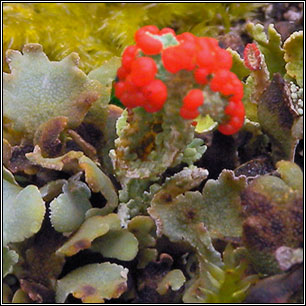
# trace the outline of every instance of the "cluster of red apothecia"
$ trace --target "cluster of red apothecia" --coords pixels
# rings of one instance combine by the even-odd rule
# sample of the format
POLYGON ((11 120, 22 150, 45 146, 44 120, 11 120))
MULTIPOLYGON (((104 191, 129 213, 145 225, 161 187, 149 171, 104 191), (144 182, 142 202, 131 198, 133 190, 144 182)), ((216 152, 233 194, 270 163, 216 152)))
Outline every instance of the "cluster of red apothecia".
POLYGON ((253 71, 259 70, 261 67, 262 62, 261 58, 261 54, 260 51, 255 43, 251 43, 247 44, 244 50, 244 60, 245 66, 249 69, 253 71))
MULTIPOLYGON (((225 109, 225 113, 229 118, 227 122, 219 125, 219 131, 227 135, 233 134, 239 131, 243 124, 245 112, 243 104, 241 100, 243 96, 243 85, 234 73, 230 72, 232 64, 232 58, 230 53, 218 46, 218 40, 207 37, 197 37, 190 33, 184 33, 177 36, 171 28, 165 28, 160 30, 155 26, 151 25, 140 28, 135 35, 135 39, 136 45, 128 46, 125 50, 122 57, 122 65, 118 70, 117 75, 119 80, 115 85, 115 94, 127 108, 132 108, 142 106, 148 112, 156 112, 161 110, 167 99, 167 87, 161 80, 156 78, 158 70, 156 63, 151 56, 160 54, 164 68, 169 72, 174 74, 182 70, 192 71, 196 82, 200 85, 209 85, 210 89, 215 92, 220 92, 223 96, 227 97, 229 102, 225 109), (160 35, 171 33, 180 44, 163 48, 162 42, 153 36, 160 35), (140 50, 145 56, 141 56, 140 50)), ((204 98, 203 91, 199 89, 191 89, 183 99, 183 105, 180 110, 180 115, 185 119, 191 120, 196 118, 199 114, 198 108, 204 103, 204 98)))

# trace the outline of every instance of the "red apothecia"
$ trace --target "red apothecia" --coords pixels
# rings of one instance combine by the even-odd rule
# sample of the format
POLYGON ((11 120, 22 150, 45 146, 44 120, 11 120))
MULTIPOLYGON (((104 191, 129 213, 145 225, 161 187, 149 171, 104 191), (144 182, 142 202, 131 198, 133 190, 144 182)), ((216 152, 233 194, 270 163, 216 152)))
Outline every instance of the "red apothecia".
MULTIPOLYGON (((182 106, 179 113, 184 119, 193 120, 201 113, 199 108, 203 105, 205 98, 205 87, 214 92, 219 92, 222 98, 227 99, 228 103, 224 109, 224 121, 217 127, 221 133, 228 135, 238 132, 243 125, 245 113, 244 106, 242 102, 243 92, 243 85, 236 75, 230 71, 232 64, 232 57, 229 52, 219 47, 217 39, 206 37, 197 37, 190 33, 185 33, 178 35, 170 28, 159 29, 153 25, 141 27, 135 34, 136 45, 129 46, 123 51, 122 64, 117 73, 119 81, 115 85, 115 94, 127 108, 144 107, 147 112, 156 112, 161 110, 168 97, 168 90, 165 82, 158 78, 158 67, 163 67, 167 73, 175 74, 183 70, 190 71, 195 81, 194 88, 189 90, 182 99, 182 106), (163 41, 164 35, 173 39, 174 43, 164 46, 163 41)), ((256 58, 257 51, 251 43, 246 47, 246 52, 252 52, 256 58)))

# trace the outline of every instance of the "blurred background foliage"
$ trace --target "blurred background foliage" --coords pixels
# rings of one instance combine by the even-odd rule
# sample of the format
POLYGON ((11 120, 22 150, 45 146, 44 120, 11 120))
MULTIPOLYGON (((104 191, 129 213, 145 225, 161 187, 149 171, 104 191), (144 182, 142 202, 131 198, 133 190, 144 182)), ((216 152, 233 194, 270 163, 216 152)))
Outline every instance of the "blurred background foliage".
MULTIPOLYGON (((120 56, 124 47, 133 43, 133 37, 135 32, 139 27, 153 23, 159 27, 173 27, 177 33, 188 31, 200 36, 217 36, 229 32, 231 27, 238 23, 254 16, 259 8, 267 4, 253 3, 88 3, 5 3, 3 9, 3 60, 7 49, 13 49, 22 50, 23 45, 27 43, 39 43, 43 45, 44 51, 51 60, 60 60, 72 52, 77 52, 81 57, 80 68, 87 73, 115 55, 120 56)), ((4 59, 4 70, 9 71, 4 59)))

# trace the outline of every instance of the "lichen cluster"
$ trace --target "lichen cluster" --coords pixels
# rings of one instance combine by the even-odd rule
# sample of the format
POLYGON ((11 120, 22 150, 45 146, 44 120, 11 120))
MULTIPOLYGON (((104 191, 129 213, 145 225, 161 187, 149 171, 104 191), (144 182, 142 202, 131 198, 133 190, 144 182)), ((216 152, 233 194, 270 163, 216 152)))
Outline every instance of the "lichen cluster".
POLYGON ((200 35, 218 34, 229 29, 238 19, 251 14, 258 5, 214 3, 204 4, 20 4, 4 5, 4 45, 6 62, 3 86, 3 302, 11 303, 101 303, 109 301, 119 303, 251 303, 288 302, 301 299, 303 247, 303 182, 301 148, 303 136, 303 31, 295 32, 283 42, 272 24, 265 33, 263 25, 248 23, 245 29, 252 41, 241 54, 229 48, 225 53, 232 58, 231 71, 243 86, 244 123, 240 131, 230 136, 217 131, 218 119, 211 110, 218 107, 211 90, 205 97, 203 113, 211 115, 197 117, 194 121, 184 119, 180 114, 185 92, 194 86, 194 79, 185 68, 177 74, 168 72, 166 100, 161 109, 151 112, 144 107, 119 107, 109 102, 117 101, 113 94, 120 74, 121 52, 133 40, 134 32, 143 25, 152 24, 162 27, 173 27, 181 33, 187 30, 200 35))

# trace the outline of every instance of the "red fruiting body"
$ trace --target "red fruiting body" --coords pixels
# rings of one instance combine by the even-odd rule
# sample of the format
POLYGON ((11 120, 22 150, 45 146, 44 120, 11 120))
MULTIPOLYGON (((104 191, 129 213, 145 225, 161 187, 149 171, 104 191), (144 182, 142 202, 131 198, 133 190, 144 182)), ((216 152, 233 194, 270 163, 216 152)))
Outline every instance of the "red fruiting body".
POLYGON ((163 106, 167 98, 167 89, 166 85, 160 80, 156 79, 152 81, 147 85, 142 88, 142 91, 147 100, 153 104, 159 107, 159 106, 163 106))
POLYGON ((244 50, 244 62, 246 67, 253 71, 258 70, 261 68, 261 55, 260 51, 255 43, 250 43, 248 44, 247 44, 244 50))
POLYGON ((244 122, 244 117, 238 116, 233 116, 229 121, 228 123, 234 127, 235 128, 240 129, 242 126, 244 122))
POLYGON ((136 56, 137 52, 137 46, 133 45, 132 46, 128 46, 124 51, 122 57, 122 65, 125 69, 129 71, 131 67, 131 65, 136 56))
POLYGON ((195 119, 199 114, 198 107, 202 105, 204 101, 204 99, 203 92, 199 89, 191 89, 184 98, 183 101, 183 105, 181 109, 180 110, 180 115, 185 119, 195 119))
POLYGON ((118 82, 114 85, 115 91, 115 96, 119 98, 120 99, 125 90, 125 83, 123 82, 118 82))
POLYGON ((192 110, 196 109, 203 104, 204 100, 203 92, 199 89, 191 89, 184 98, 183 101, 183 107, 192 110))
POLYGON ((215 61, 216 65, 216 69, 217 67, 220 69, 226 69, 230 70, 232 66, 232 57, 230 53, 224 49, 220 48, 219 47, 216 51, 215 61))
POLYGON ((184 32, 184 33, 177 35, 177 40, 180 42, 189 41, 195 43, 196 43, 197 37, 193 35, 194 34, 188 32, 184 32))
POLYGON ((142 50, 144 54, 149 55, 154 55, 159 54, 162 49, 162 43, 158 40, 146 34, 144 34, 140 36, 137 42, 137 46, 142 50))
POLYGON ((216 39, 208 37, 201 37, 197 38, 197 43, 200 48, 208 47, 208 48, 213 50, 214 49, 218 47, 218 41, 216 39))
POLYGON ((231 54, 227 51, 219 47, 217 40, 212 38, 202 37, 198 39, 198 47, 199 49, 197 57, 197 64, 201 67, 206 68, 212 71, 219 69, 225 69, 229 70, 232 65, 232 58, 231 54))
MULTIPOLYGON (((151 25, 140 28, 135 34, 136 45, 127 47, 123 53, 122 64, 117 73, 119 81, 115 85, 115 94, 127 108, 142 107, 148 112, 152 113, 161 110, 167 99, 167 87, 160 79, 156 79, 157 73, 157 58, 153 59, 151 55, 161 54, 162 63, 167 71, 174 74, 182 70, 192 71, 195 80, 202 88, 190 90, 183 99, 183 104, 180 110, 180 114, 184 119, 193 120, 199 115, 199 107, 204 103, 203 86, 208 85, 212 91, 219 92, 229 102, 224 111, 227 121, 219 125, 219 131, 227 135, 236 133, 243 126, 245 113, 244 106, 242 102, 243 94, 243 85, 236 75, 230 71, 232 64, 232 57, 229 52, 219 47, 217 40, 209 37, 197 37, 190 33, 186 32, 176 36, 174 31, 168 27, 160 30, 155 26, 151 25), (179 45, 163 47, 161 41, 152 37, 152 35, 164 35, 167 34, 174 35, 179 45), (141 50, 146 56, 136 55, 141 50)), ((248 68, 253 70, 260 69, 261 65, 260 51, 255 44, 248 44, 244 50, 245 63, 248 68)))
POLYGON ((134 96, 135 102, 138 105, 136 106, 141 106, 145 105, 146 101, 147 103, 146 98, 143 93, 138 91, 139 92, 136 92, 134 96))
MULTIPOLYGON (((131 108, 139 106, 143 106, 141 105, 146 101, 142 101, 145 100, 140 98, 142 97, 137 94, 141 91, 139 91, 138 87, 133 84, 130 79, 130 76, 128 76, 124 83, 124 91, 125 92, 121 93, 121 97, 118 96, 123 104, 127 107, 131 108)), ((121 91, 121 84, 120 86, 117 90, 121 91)), ((124 82, 120 82, 118 84, 122 83, 124 82)))
POLYGON ((181 70, 184 69, 189 70, 193 70, 195 67, 195 62, 191 53, 193 48, 191 44, 187 42, 186 44, 170 47, 164 50, 162 54, 162 59, 165 69, 172 73, 176 73, 181 70))
POLYGON ((117 77, 118 75, 119 80, 124 80, 127 76, 129 72, 127 71, 125 67, 121 66, 118 70, 117 73, 117 77))
POLYGON ((130 76, 132 81, 135 85, 140 87, 143 86, 147 85, 148 83, 154 79, 157 72, 157 67, 155 62, 152 58, 148 57, 139 57, 132 63, 131 72, 130 76))
POLYGON ((243 85, 236 75, 234 73, 234 76, 232 80, 232 83, 235 88, 235 94, 234 92, 233 99, 236 100, 240 100, 242 99, 244 94, 243 89, 243 85))
POLYGON ((234 133, 238 132, 243 125, 244 121, 245 111, 244 106, 241 100, 236 101, 232 99, 230 99, 229 103, 225 109, 225 114, 229 115, 230 116, 229 121, 225 124, 223 124, 219 125, 218 130, 222 133, 226 135, 234 134, 234 133))
POLYGON ((160 111, 163 106, 163 104, 161 105, 156 105, 148 103, 143 106, 146 111, 150 113, 154 113, 155 112, 160 111))
POLYGON ((218 127, 218 129, 222 134, 227 135, 235 134, 239 129, 233 127, 231 124, 227 123, 228 124, 220 124, 218 127))
POLYGON ((196 53, 197 49, 196 44, 190 41, 185 41, 178 47, 183 50, 184 54, 184 58, 183 56, 184 61, 182 64, 183 69, 189 70, 191 71, 192 69, 193 71, 196 66, 196 53))
MULTIPOLYGON (((197 49, 196 38, 193 34, 185 32, 177 36, 177 39, 180 43, 181 48, 188 53, 186 56, 189 57, 195 57, 196 54, 197 49)), ((195 60, 195 58, 194 58, 194 62, 195 60)))
POLYGON ((139 91, 138 87, 135 85, 131 78, 131 73, 126 79, 124 83, 125 85, 125 90, 129 92, 134 92, 139 91))
POLYGON ((207 77, 209 74, 209 73, 208 69, 204 68, 199 68, 194 71, 194 77, 197 83, 200 84, 204 85, 208 83, 208 81, 207 77))
POLYGON ((122 104, 123 102, 125 106, 129 108, 132 108, 137 106, 137 104, 136 104, 132 93, 126 92, 124 92, 121 97, 122 104))
POLYGON ((180 48, 186 52, 187 57, 192 58, 193 56, 194 58, 197 50, 197 47, 195 43, 191 41, 183 41, 185 42, 181 42, 180 46, 179 44, 179 48, 180 48))
POLYGON ((206 37, 207 42, 209 45, 211 49, 218 48, 219 48, 218 41, 217 39, 210 37, 206 37))
POLYGON ((170 28, 162 28, 164 29, 160 30, 159 35, 162 35, 170 33, 171 34, 174 36, 176 35, 174 30, 170 28))
POLYGON ((199 50, 197 54, 196 61, 197 65, 202 68, 208 69, 208 71, 212 72, 215 65, 215 62, 214 55, 208 47, 207 45, 199 50))
POLYGON ((214 91, 220 91, 223 86, 231 79, 231 72, 228 70, 223 69, 221 70, 217 70, 214 74, 212 79, 210 83, 210 88, 214 91))
POLYGON ((193 110, 188 109, 184 107, 183 106, 180 110, 180 114, 182 118, 189 120, 195 119, 195 118, 199 116, 199 111, 197 109, 193 110))
POLYGON ((166 48, 162 53, 162 59, 165 69, 172 73, 176 73, 183 69, 189 70, 193 70, 196 64, 195 59, 196 52, 197 48, 196 43, 196 38, 190 33, 184 33, 177 36, 177 40, 181 43, 179 45, 166 48))
POLYGON ((175 47, 169 47, 163 51, 162 56, 163 66, 164 64, 165 69, 172 73, 177 73, 180 69, 181 71, 181 64, 178 59, 179 53, 179 49, 178 49, 175 47))
POLYGON ((137 31, 135 35, 135 40, 138 47, 142 50, 144 54, 149 55, 154 55, 159 54, 162 49, 162 43, 158 40, 149 35, 148 33, 150 33, 154 35, 158 35, 159 33, 159 29, 155 26, 145 26, 137 31))
POLYGON ((154 25, 149 25, 145 26, 141 28, 136 31, 135 36, 134 38, 137 43, 138 38, 144 34, 144 33, 148 32, 152 34, 157 34, 158 36, 159 32, 159 29, 154 25))
POLYGON ((244 106, 241 100, 238 100, 237 102, 230 99, 229 103, 226 107, 225 110, 225 114, 229 115, 230 116, 239 116, 244 117, 245 113, 244 106))
POLYGON ((233 116, 235 117, 231 117, 229 121, 225 124, 220 124, 218 128, 218 130, 222 133, 226 135, 230 135, 235 133, 238 132, 243 125, 244 121, 244 116, 233 116))
POLYGON ((220 92, 224 95, 227 96, 232 96, 237 100, 238 100, 242 99, 243 95, 243 87, 241 83, 235 74, 228 70, 227 70, 221 69, 223 70, 218 70, 214 75, 213 79, 211 80, 210 85, 211 90, 220 92))
POLYGON ((124 105, 130 108, 132 108, 142 106, 146 103, 146 99, 143 94, 143 93, 137 90, 133 90, 135 91, 125 91, 123 95, 121 96, 121 100, 124 105))

